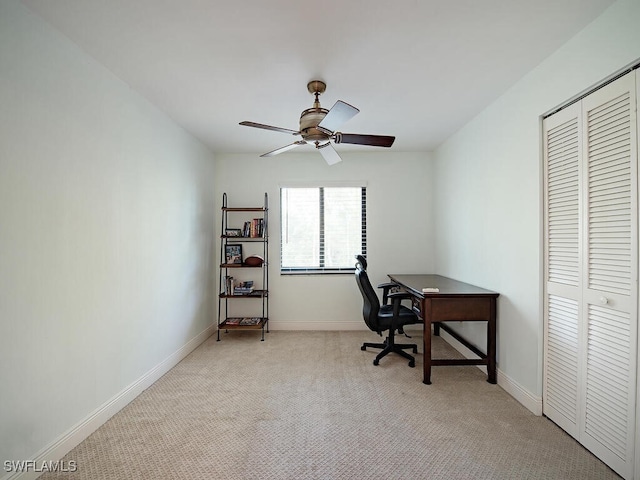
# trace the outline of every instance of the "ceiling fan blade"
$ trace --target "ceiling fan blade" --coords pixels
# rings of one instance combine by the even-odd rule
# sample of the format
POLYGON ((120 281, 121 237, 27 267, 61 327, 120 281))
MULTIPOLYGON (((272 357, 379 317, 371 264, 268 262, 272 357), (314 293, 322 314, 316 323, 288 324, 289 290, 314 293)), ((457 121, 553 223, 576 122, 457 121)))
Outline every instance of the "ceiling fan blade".
POLYGON ((338 129, 342 125, 358 113, 359 113, 359 109, 339 100, 338 100, 323 119, 318 125, 318 129, 331 133, 338 129))
POLYGON ((258 128, 286 133, 294 135, 300 134, 300 132, 294 130, 278 127, 263 124, 252 122, 246 121, 242 121, 244 122, 240 122, 240 125, 258 128))
POLYGON ((333 165, 342 161, 341 157, 339 155, 333 147, 330 142, 329 142, 324 145, 319 145, 316 147, 320 152, 325 160, 329 165, 333 165))
POLYGON ((384 147, 391 147, 395 140, 395 136, 370 135, 356 134, 352 134, 337 132, 335 134, 335 143, 339 144, 341 143, 373 146, 384 147))
POLYGON ((294 148, 300 145, 304 145, 308 142, 301 140, 288 145, 264 154, 260 156, 263 157, 270 157, 285 152, 294 148))

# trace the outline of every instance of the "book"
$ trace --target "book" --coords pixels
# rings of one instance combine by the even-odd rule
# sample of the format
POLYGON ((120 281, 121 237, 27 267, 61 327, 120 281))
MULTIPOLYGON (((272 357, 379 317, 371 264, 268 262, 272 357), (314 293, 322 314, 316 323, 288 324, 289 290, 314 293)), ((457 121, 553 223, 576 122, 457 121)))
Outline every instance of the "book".
POLYGON ((224 295, 233 295, 233 277, 231 276, 224 276, 223 280, 223 284, 221 286, 221 293, 224 295))
POLYGON ((245 221, 242 231, 242 236, 250 238, 259 238, 264 236, 264 218, 255 218, 250 221, 245 221))

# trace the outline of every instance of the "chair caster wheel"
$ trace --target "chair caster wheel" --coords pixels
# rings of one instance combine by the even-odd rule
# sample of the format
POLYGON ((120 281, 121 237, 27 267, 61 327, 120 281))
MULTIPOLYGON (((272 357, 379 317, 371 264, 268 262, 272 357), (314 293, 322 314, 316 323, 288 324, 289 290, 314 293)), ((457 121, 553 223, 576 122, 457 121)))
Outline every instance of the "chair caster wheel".
POLYGON ((414 368, 415 366, 415 361, 411 360, 413 361, 410 361, 408 365, 410 366, 408 367, 414 368))
POLYGON ((378 364, 379 366, 379 362, 376 358, 376 360, 373 360, 373 365, 377 366, 378 364))
POLYGON ((362 345, 364 346, 361 346, 361 350, 364 351, 366 351, 366 346, 362 345))

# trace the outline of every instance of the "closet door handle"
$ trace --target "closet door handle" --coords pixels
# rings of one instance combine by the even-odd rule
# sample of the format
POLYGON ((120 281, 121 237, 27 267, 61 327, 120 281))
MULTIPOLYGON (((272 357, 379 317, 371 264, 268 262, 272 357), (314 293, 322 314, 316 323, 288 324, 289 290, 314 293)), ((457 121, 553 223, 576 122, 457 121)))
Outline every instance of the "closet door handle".
POLYGON ((600 299, 600 303, 604 305, 608 304, 608 298, 603 296, 601 296, 600 299))

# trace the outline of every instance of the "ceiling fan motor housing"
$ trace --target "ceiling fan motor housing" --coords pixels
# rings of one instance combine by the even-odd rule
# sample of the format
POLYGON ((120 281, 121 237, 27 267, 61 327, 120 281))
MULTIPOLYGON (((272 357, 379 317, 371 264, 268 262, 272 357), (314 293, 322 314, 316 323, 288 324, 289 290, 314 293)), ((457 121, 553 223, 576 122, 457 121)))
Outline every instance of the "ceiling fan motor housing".
POLYGON ((303 111, 300 117, 300 132, 303 139, 308 142, 315 143, 316 141, 325 142, 329 140, 329 135, 317 128, 318 124, 322 121, 329 111, 323 108, 310 108, 303 111))

